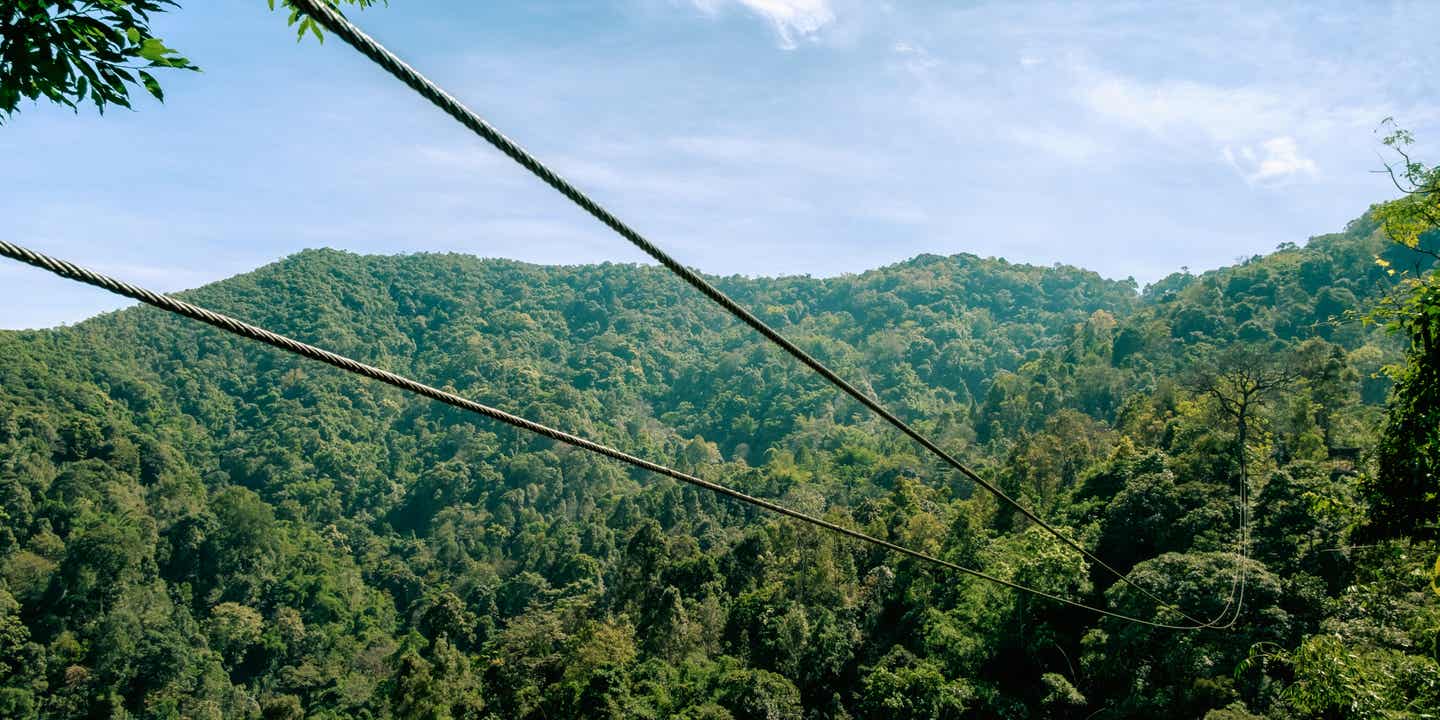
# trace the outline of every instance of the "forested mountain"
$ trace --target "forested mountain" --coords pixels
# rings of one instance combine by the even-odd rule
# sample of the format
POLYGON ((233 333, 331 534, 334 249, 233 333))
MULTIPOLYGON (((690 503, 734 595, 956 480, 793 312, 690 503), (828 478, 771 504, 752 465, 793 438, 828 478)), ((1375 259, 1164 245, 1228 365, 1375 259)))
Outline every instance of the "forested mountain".
MULTIPOLYGON (((1232 629, 1177 632, 1126 623, 931 568, 160 313, 139 307, 52 331, 0 332, 0 716, 20 718, 818 718, 1415 717, 1440 710, 1440 607, 1428 586, 1436 546, 1422 537, 1354 543, 1390 383, 1382 367, 1403 357, 1404 340, 1359 319, 1393 285, 1387 269, 1419 262, 1362 218, 1345 231, 1198 276, 1180 272, 1144 289, 1071 267, 1041 268, 970 256, 926 256, 856 276, 716 279, 724 290, 1147 588, 1201 618, 1218 617, 1235 591, 1239 479, 1248 478, 1253 518, 1242 611, 1232 629)), ((901 437, 656 266, 547 267, 454 255, 362 256, 322 249, 184 294, 201 305, 917 549, 1044 590, 1159 621, 1182 618, 1096 568, 901 437)))

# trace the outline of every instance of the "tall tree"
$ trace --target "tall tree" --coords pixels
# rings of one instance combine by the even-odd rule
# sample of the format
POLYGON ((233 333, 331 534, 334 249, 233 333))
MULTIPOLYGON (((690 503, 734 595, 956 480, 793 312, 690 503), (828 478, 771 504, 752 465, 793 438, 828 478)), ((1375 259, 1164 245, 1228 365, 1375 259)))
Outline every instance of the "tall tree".
POLYGON ((1207 361, 1199 361, 1205 366, 1197 372, 1192 382, 1197 391, 1214 399, 1221 412, 1235 423, 1237 460, 1242 484, 1248 482, 1248 444, 1251 438, 1256 415, 1260 408, 1276 394, 1294 383, 1299 377, 1298 371, 1282 360, 1277 360, 1275 352, 1250 345, 1236 345, 1207 361))
MULTIPOLYGON (((1413 251, 1416 261, 1411 268, 1401 269, 1398 293, 1385 298, 1370 318, 1383 322, 1390 331, 1404 334, 1410 342, 1404 363, 1392 371, 1394 385, 1389 399, 1387 420, 1376 450, 1377 473, 1364 487, 1372 512, 1362 534, 1371 538, 1407 536, 1432 539, 1440 536, 1440 278, 1433 269, 1440 255, 1435 249, 1440 221, 1440 165, 1429 166, 1411 157, 1407 149, 1415 140, 1407 130, 1396 129, 1384 140, 1401 159, 1386 169, 1403 196, 1372 209, 1384 232, 1394 242, 1413 251)), ((1376 260, 1392 275, 1398 274, 1393 262, 1377 256, 1376 260)))

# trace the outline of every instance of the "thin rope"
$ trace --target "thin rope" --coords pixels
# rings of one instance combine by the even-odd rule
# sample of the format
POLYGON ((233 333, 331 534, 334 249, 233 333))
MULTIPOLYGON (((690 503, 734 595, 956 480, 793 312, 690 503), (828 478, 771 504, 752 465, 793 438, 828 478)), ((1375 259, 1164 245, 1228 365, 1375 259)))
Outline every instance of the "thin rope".
POLYGON ((43 269, 64 278, 98 287, 171 313, 198 321, 243 338, 255 341, 368 378, 600 455, 683 482, 761 509, 775 513, 909 557, 1012 589, 1121 620, 1164 629, 1194 630, 1200 627, 1156 622, 1093 606, 956 564, 882 539, 671 468, 419 382, 171 297, 151 291, 5 241, 0 240, 0 255, 43 269))
POLYGON ((1117 579, 1201 627, 1212 627, 1216 621, 1205 622, 1186 614, 1183 610, 1136 583, 969 468, 880 404, 772 328, 695 272, 686 267, 549 168, 511 139, 361 30, 322 0, 291 0, 295 6, 443 111, 684 280, 693 287, 896 428, 960 473, 1010 506, 1117 579))

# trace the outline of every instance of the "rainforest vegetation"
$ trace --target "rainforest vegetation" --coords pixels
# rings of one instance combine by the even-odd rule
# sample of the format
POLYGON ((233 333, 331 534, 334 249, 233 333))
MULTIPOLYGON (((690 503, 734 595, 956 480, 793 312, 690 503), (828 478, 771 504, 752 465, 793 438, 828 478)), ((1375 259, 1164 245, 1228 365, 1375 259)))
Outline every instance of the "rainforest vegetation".
MULTIPOLYGON (((1407 226, 1404 202, 1375 209, 1342 231, 1202 274, 1177 273, 1144 288, 1067 266, 1033 267, 967 255, 929 256, 842 278, 716 278, 725 290, 1143 586, 1205 620, 1221 615, 1244 569, 1243 607, 1232 628, 1182 632, 1134 625, 933 568, 145 308, 126 309, 62 329, 0 333, 0 714, 7 718, 939 718, 1419 718, 1440 711, 1440 602, 1431 580, 1436 562, 1440 312, 1427 225, 1407 226), (1250 491, 1249 560, 1238 560, 1241 478, 1250 491)), ((882 424, 656 266, 543 266, 454 255, 364 256, 318 249, 183 295, 191 301, 922 551, 1064 596, 1162 622, 1181 617, 1097 568, 882 424)))
MULTIPOLYGON (((1190 631, 1157 629, 950 573, 141 307, 58 329, 0 333, 0 718, 421 718, 679 718, 717 720, 1028 718, 1423 718, 1440 716, 1440 472, 1440 172, 1408 157, 1409 134, 1396 129, 1384 140, 1402 159, 1390 171, 1402 194, 1332 234, 1197 276, 1183 271, 1143 288, 1069 266, 1035 267, 966 255, 928 256, 854 276, 714 279, 723 289, 1125 574, 1127 586, 933 458, 657 267, 625 265, 547 267, 453 255, 365 256, 320 249, 184 294, 202 305, 1011 582, 1158 623, 1184 621, 1137 586, 1221 627, 1190 631)), ((127 108, 134 89, 164 99, 153 71, 198 69, 151 32, 150 16, 176 8, 171 0, 13 0, 0 7, 0 123, 31 101, 127 108)), ((282 1, 296 33, 320 35, 318 25, 282 1)))

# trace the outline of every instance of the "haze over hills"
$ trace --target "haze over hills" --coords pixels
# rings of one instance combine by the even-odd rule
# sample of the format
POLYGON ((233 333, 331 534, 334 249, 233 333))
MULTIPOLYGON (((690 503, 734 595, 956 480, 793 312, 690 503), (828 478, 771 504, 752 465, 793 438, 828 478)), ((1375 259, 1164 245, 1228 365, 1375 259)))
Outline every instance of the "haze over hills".
MULTIPOLYGON (((1389 383, 1380 368, 1401 357, 1400 341, 1357 320, 1390 286, 1384 266, 1416 262, 1362 218, 1342 232, 1201 275, 1175 274, 1143 289, 1068 266, 1036 267, 966 255, 925 257, 847 277, 717 278, 725 291, 1116 565, 1197 617, 1215 617, 1232 591, 1239 468, 1233 423, 1206 387, 1205 371, 1268 357, 1297 371, 1281 390, 1256 399, 1247 458, 1255 511, 1246 600, 1235 632, 1154 632, 917 565, 484 420, 145 308, 126 309, 59 330, 0 332, 0 712, 17 717, 967 717, 1205 716, 1310 717, 1283 689, 1305 680, 1306 667, 1241 665, 1259 643, 1302 649, 1337 638, 1391 683, 1378 690, 1440 704, 1424 629, 1436 621, 1417 556, 1344 553, 1389 383)), ((541 266, 458 255, 365 256, 317 249, 182 295, 201 305, 714 480, 1038 588, 1163 621, 1177 617, 1104 574, 953 474, 658 267, 630 265, 541 266)))

